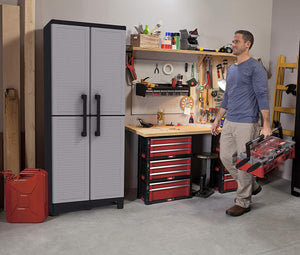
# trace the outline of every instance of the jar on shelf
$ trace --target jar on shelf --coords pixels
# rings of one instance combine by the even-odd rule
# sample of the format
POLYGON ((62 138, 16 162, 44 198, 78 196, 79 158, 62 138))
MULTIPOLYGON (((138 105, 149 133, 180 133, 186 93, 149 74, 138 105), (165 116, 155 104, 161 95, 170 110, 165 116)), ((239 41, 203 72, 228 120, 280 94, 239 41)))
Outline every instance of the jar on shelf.
POLYGON ((180 39, 180 33, 171 33, 171 39, 172 49, 180 49, 180 43, 179 45, 180 39))
POLYGON ((171 49, 171 45, 172 43, 171 38, 171 34, 170 32, 166 32, 165 35, 162 40, 161 44, 161 48, 164 49, 171 49))

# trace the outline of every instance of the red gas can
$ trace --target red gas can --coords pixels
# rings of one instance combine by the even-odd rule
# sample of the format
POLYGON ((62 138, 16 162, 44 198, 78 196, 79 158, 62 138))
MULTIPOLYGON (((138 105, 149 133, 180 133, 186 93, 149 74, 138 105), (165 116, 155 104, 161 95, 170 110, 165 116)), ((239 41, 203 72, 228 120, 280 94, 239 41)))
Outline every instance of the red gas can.
POLYGON ((47 218, 48 214, 48 174, 46 170, 40 169, 26 169, 18 174, 16 178, 8 180, 5 186, 5 196, 6 214, 6 218, 8 222, 30 223, 43 222, 47 218))

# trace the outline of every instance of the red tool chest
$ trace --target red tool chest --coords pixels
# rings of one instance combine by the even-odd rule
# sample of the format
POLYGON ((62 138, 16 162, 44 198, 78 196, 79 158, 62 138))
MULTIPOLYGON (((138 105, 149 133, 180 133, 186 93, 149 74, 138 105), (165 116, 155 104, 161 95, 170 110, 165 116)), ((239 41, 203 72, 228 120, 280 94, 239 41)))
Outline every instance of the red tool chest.
POLYGON ((6 218, 8 222, 31 223, 41 222, 45 220, 48 215, 48 174, 45 170, 41 169, 25 169, 16 176, 18 177, 8 180, 5 185, 5 196, 6 214, 6 218))
POLYGON ((245 171, 263 179, 264 175, 276 167, 282 162, 290 158, 295 158, 295 147, 294 149, 295 141, 287 141, 277 137, 272 136, 260 142, 254 146, 250 150, 250 145, 257 141, 261 140, 263 138, 260 136, 246 144, 246 151, 238 155, 236 167, 241 170, 245 171))
POLYGON ((141 198, 147 205, 154 203, 171 201, 191 197, 191 164, 192 142, 192 136, 180 136, 178 137, 169 137, 151 138, 139 137, 139 153, 138 186, 138 198, 141 198))

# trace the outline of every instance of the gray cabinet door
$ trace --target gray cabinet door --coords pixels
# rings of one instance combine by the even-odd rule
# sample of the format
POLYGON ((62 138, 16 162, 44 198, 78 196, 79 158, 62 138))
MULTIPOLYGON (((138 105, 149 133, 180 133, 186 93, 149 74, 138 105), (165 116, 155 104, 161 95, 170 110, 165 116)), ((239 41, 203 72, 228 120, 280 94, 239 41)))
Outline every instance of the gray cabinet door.
POLYGON ((96 105, 95 94, 101 94, 101 115, 124 115, 125 111, 125 53, 126 49, 125 34, 125 30, 108 29, 100 28, 91 28, 91 114, 96 114, 96 105))
POLYGON ((100 136, 95 136, 96 122, 96 117, 91 117, 91 178, 90 176, 91 184, 91 200, 119 197, 124 197, 124 122, 124 117, 119 117, 113 116, 107 117, 105 116, 101 117, 100 136))
MULTIPOLYGON (((51 53, 52 63, 51 67, 52 91, 52 115, 82 115, 82 102, 81 95, 85 94, 89 97, 89 90, 90 50, 90 42, 89 38, 90 32, 90 28, 88 27, 65 25, 57 24, 51 24, 51 53)), ((86 104, 89 105, 89 100, 86 104)))
MULTIPOLYGON (((87 137, 81 137, 82 125, 82 117, 52 117, 52 174, 52 189, 53 203, 59 203, 89 200, 89 131, 87 137)), ((87 129, 89 129, 89 125, 87 125, 87 129)))

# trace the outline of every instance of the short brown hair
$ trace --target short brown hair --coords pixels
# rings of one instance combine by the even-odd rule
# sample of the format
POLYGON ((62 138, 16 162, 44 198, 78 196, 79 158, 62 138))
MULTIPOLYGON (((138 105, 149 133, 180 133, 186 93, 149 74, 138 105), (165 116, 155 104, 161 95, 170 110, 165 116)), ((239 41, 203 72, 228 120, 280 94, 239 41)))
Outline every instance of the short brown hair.
POLYGON ((251 45, 250 44, 249 51, 252 47, 254 42, 254 37, 252 33, 246 30, 239 30, 234 33, 236 34, 242 34, 243 39, 245 42, 250 41, 251 45))

